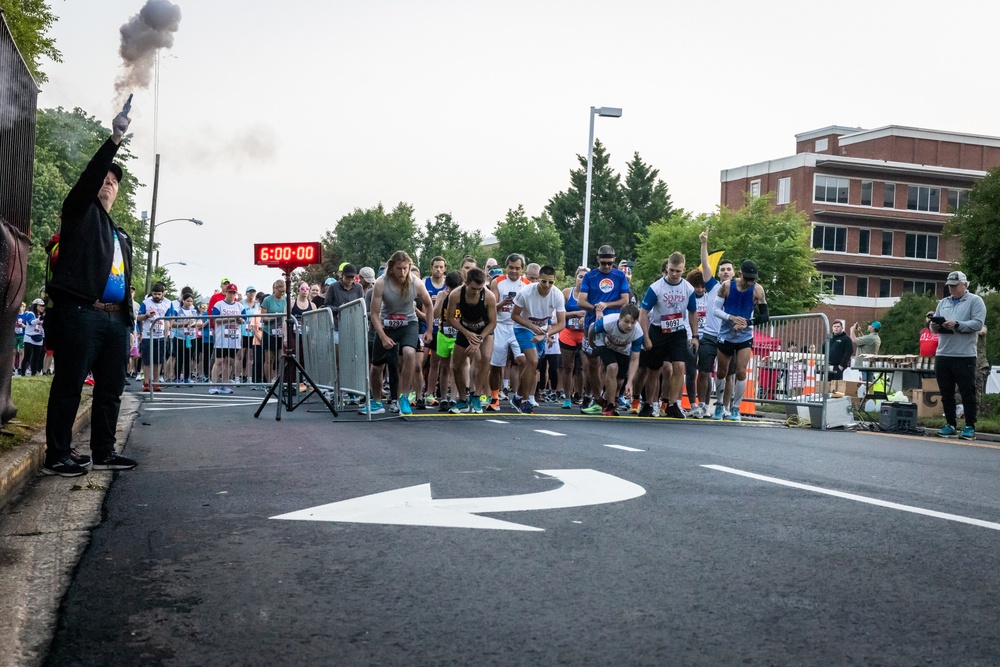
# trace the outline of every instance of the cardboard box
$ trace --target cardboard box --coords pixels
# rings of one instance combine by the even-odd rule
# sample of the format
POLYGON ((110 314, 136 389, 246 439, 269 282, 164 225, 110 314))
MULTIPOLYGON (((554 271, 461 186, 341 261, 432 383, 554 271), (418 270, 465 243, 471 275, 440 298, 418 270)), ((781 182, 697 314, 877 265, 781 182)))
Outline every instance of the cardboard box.
POLYGON ((935 386, 935 391, 931 392, 925 391, 921 389, 915 389, 910 391, 911 401, 917 405, 917 418, 930 417, 943 417, 944 413, 940 395, 935 386))
POLYGON ((830 393, 841 393, 848 397, 857 398, 858 396, 858 389, 864 383, 841 380, 833 380, 828 382, 828 388, 830 393))

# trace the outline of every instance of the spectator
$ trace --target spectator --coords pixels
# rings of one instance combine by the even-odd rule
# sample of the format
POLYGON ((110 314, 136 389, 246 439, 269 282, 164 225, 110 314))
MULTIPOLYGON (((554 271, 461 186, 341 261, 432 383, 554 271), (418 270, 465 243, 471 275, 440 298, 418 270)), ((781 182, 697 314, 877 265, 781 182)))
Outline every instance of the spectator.
POLYGON ((842 380, 844 370, 850 367, 853 350, 853 342, 844 329, 844 320, 835 320, 832 325, 832 334, 829 344, 829 350, 830 380, 842 380))
POLYGON ((877 355, 881 345, 881 340, 880 335, 881 325, 879 321, 873 321, 867 328, 867 333, 862 336, 860 324, 856 322, 850 330, 850 336, 856 348, 857 355, 877 355))
POLYGON ((939 339, 939 334, 933 332, 930 327, 931 319, 934 315, 934 311, 928 311, 925 317, 925 327, 920 331, 919 338, 919 356, 924 357, 935 357, 939 339))
POLYGON ((985 393, 986 384, 989 376, 991 367, 986 355, 986 342, 987 328, 985 323, 982 328, 978 333, 977 340, 976 382, 977 405, 982 404, 982 398, 985 393))
POLYGON ((957 433, 957 420, 955 394, 956 385, 961 395, 966 426, 959 437, 969 440, 975 439, 975 426, 977 415, 977 406, 975 384, 978 334, 985 324, 986 307, 981 297, 968 291, 968 279, 962 271, 954 271, 948 274, 946 282, 950 296, 940 300, 931 321, 931 330, 940 335, 936 355, 935 371, 947 423, 937 432, 940 437, 954 437, 957 433))
POLYGON ((15 376, 20 373, 19 369, 21 364, 24 348, 24 338, 26 313, 26 306, 24 302, 20 302, 19 312, 14 325, 14 332, 15 336, 14 343, 14 372, 15 376))
POLYGON ((24 352, 20 368, 21 376, 31 375, 36 376, 42 374, 45 353, 44 334, 45 303, 41 298, 37 298, 32 303, 29 311, 19 318, 24 324, 24 352))

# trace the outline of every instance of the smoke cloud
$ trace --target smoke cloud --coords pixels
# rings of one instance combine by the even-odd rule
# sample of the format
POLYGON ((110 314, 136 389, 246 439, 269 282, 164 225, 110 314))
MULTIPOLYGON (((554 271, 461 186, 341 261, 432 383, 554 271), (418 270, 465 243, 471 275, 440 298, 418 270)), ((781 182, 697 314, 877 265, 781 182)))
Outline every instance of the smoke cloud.
POLYGON ((181 16, 180 7, 167 0, 148 0, 142 9, 120 28, 121 42, 119 51, 122 58, 125 71, 117 80, 115 86, 119 104, 123 102, 128 93, 135 88, 148 88, 153 78, 156 54, 159 49, 172 47, 174 40, 174 33, 178 30, 181 16))

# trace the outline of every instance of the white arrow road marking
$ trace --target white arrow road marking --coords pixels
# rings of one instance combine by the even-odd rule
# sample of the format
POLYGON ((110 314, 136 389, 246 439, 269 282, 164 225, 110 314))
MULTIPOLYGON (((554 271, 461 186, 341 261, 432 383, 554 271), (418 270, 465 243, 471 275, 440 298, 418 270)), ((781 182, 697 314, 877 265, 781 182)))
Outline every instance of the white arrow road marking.
POLYGON ((559 488, 544 492, 509 496, 459 499, 432 499, 430 484, 423 484, 337 502, 271 517, 273 519, 384 524, 529 531, 543 531, 543 529, 481 516, 477 513, 491 513, 566 508, 602 504, 622 501, 645 495, 645 489, 639 485, 608 474, 589 469, 571 469, 567 470, 540 470, 536 472, 559 479, 564 483, 559 488))
POLYGON ((555 436, 560 436, 564 437, 566 434, 561 433, 548 430, 540 429, 535 429, 535 432, 548 435, 555 436))
POLYGON ((646 450, 630 447, 622 445, 611 444, 607 444, 606 447, 613 448, 625 451, 632 452, 642 452, 646 450))
POLYGON ((716 465, 701 465, 707 468, 776 484, 874 505, 927 516, 963 523, 1000 531, 1000 524, 983 520, 935 511, 881 500, 864 496, 812 486, 716 465))

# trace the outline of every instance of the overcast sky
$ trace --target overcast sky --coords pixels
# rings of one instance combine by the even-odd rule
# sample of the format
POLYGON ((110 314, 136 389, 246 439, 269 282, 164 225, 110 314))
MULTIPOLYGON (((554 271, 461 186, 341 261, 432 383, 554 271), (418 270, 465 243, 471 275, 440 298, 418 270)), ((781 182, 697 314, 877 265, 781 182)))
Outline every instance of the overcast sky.
MULTIPOLYGON (((611 152, 613 167, 623 172, 634 151, 660 171, 677 206, 700 214, 719 204, 719 170, 793 154, 794 134, 835 124, 870 128, 893 124, 1000 136, 1000 89, 992 83, 999 5, 980 1, 748 2, 443 1, 179 0, 182 17, 173 48, 161 54, 158 132, 154 133, 154 90, 134 90, 132 171, 146 186, 137 197, 138 211, 150 209, 155 152, 162 154, 157 219, 196 216, 205 226, 175 221, 157 229, 162 263, 186 261, 169 269, 176 282, 209 294, 223 276, 261 288, 281 275, 251 264, 253 242, 317 240, 352 209, 409 202, 420 225, 440 212, 450 212, 462 226, 489 234, 508 209, 523 204, 530 215, 538 215, 552 195, 567 188, 577 154, 586 154, 590 106, 622 106, 622 118, 598 118, 596 134, 611 152)), ((119 27, 140 9, 146 0, 49 0, 60 20, 52 31, 65 62, 44 64, 49 80, 39 97, 39 107, 81 107, 108 125, 115 114, 114 83, 121 71, 119 27)))

